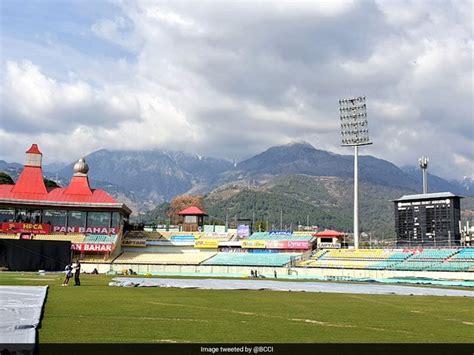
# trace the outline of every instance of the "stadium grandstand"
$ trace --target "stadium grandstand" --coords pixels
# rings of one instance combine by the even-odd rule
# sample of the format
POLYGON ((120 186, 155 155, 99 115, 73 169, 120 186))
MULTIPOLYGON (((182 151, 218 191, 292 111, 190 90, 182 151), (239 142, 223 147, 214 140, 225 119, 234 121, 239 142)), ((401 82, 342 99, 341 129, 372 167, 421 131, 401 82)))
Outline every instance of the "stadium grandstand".
POLYGON ((182 265, 198 265, 217 254, 214 252, 183 252, 179 253, 175 252, 161 253, 147 253, 125 252, 113 261, 117 264, 159 264, 182 265))
POLYGON ((266 266, 270 267, 275 266, 286 266, 293 260, 301 256, 301 254, 295 253, 223 253, 219 253, 210 259, 203 262, 204 265, 215 265, 238 266, 266 266))
POLYGON ((311 277, 342 275, 376 276, 383 272, 386 277, 418 276, 451 279, 473 279, 474 263, 474 248, 451 247, 382 249, 348 249, 346 242, 346 234, 333 230, 323 230, 318 232, 279 230, 251 233, 251 226, 241 225, 234 230, 223 226, 203 224, 207 213, 193 205, 181 211, 184 218, 183 225, 172 228, 136 228, 127 224, 131 210, 102 190, 90 188, 88 177, 89 168, 83 158, 74 165, 74 175, 67 187, 45 188, 41 166, 42 154, 34 144, 26 153, 26 162, 23 170, 15 185, 0 185, 0 238, 7 245, 27 241, 51 243, 64 242, 72 252, 72 258, 81 260, 87 273, 96 268, 102 272, 120 272, 124 269, 136 268, 140 273, 161 272, 181 272, 182 267, 197 273, 248 275, 250 268, 259 268, 268 274, 278 271, 279 275, 297 275, 311 277))
MULTIPOLYGON (((74 166, 74 173, 68 186, 47 188, 43 180, 42 161, 42 154, 37 145, 33 144, 26 152, 26 160, 22 171, 14 185, 0 185, 0 239, 23 240, 29 240, 47 242, 56 242, 60 241, 69 242, 73 259, 102 260, 107 259, 118 251, 125 223, 128 221, 131 211, 126 205, 117 201, 104 190, 91 188, 88 177, 89 168, 84 159, 80 159, 74 166)), ((14 244, 10 243, 8 247, 14 248, 14 244)))
POLYGON ((307 260, 302 261, 298 265, 304 267, 327 268, 389 270, 416 271, 474 271, 474 248, 466 249, 439 249, 407 250, 360 249, 356 250, 347 249, 333 250, 318 250, 307 260))
POLYGON ((176 271, 176 266, 193 266, 195 272, 216 273, 222 276, 227 272, 237 274, 248 274, 250 268, 258 267, 270 274, 277 268, 280 274, 317 275, 324 270, 330 273, 339 271, 364 270, 369 274, 373 271, 402 272, 417 272, 422 271, 435 272, 469 272, 474 270, 474 254, 470 249, 450 248, 424 249, 328 249, 318 248, 318 245, 340 246, 339 240, 346 235, 336 231, 324 231, 320 233, 295 233, 287 231, 254 232, 249 236, 234 240, 237 230, 209 232, 215 226, 202 226, 208 233, 196 231, 127 231, 122 240, 122 254, 109 262, 111 268, 117 271, 127 267, 136 268, 142 272, 163 271, 176 271))

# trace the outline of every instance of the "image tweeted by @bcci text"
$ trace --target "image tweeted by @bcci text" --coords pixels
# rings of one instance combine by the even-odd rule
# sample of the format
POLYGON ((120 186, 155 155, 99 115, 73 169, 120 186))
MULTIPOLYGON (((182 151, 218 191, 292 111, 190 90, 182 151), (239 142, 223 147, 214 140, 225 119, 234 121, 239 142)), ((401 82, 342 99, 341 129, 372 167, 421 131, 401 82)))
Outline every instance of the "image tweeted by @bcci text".
POLYGON ((255 346, 201 346, 201 353, 209 353, 213 354, 222 353, 230 353, 247 354, 270 353, 274 353, 274 347, 266 345, 265 346, 261 345, 255 346))

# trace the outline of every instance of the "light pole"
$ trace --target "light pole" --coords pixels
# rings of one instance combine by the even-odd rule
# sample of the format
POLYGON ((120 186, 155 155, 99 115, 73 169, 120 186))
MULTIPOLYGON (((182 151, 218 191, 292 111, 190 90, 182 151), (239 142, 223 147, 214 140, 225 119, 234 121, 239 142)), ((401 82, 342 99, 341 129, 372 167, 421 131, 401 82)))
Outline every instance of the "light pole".
POLYGON ((422 170, 423 190, 423 194, 427 194, 428 192, 427 170, 428 166, 429 160, 427 157, 422 156, 419 160, 419 165, 422 170))
POLYGON ((282 224, 283 218, 283 212, 281 208, 280 213, 280 230, 283 230, 283 222, 282 224))
POLYGON ((368 125, 366 107, 366 98, 363 96, 339 100, 340 112, 342 146, 354 146, 354 226, 353 230, 354 238, 354 248, 359 249, 359 213, 358 209, 359 205, 358 198, 358 148, 359 146, 372 144, 369 139, 368 125))

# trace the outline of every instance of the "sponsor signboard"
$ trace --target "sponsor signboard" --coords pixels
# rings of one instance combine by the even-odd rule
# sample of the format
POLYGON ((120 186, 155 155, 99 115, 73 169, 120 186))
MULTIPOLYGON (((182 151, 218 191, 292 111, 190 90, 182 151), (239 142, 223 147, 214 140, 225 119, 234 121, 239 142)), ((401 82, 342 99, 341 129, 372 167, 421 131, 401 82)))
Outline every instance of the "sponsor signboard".
POLYGON ((247 225, 239 225, 237 228, 237 236, 242 237, 248 237, 250 234, 250 227, 247 225))
POLYGON ((113 227, 110 228, 106 227, 75 227, 69 226, 71 227, 59 226, 53 226, 53 232, 62 233, 71 233, 92 234, 117 234, 117 228, 113 227))
POLYGON ((269 249, 286 249, 287 245, 287 241, 278 241, 274 240, 272 241, 267 241, 266 244, 266 248, 269 249))
POLYGON ((287 240, 287 249, 309 249, 310 247, 310 243, 307 241, 293 241, 289 240, 288 242, 287 240))
POLYGON ((272 235, 286 235, 290 236, 294 233, 290 230, 270 230, 269 233, 270 237, 272 235))
POLYGON ((266 241, 262 240, 243 240, 242 243, 242 248, 257 248, 264 249, 266 246, 266 241))
POLYGON ((278 253, 281 251, 274 249, 248 249, 249 253, 260 253, 265 254, 274 253, 278 253))
POLYGON ((210 238, 217 238, 228 239, 228 234, 226 233, 210 232, 212 233, 207 233, 206 232, 205 237, 210 238))
POLYGON ((403 253, 409 253, 418 254, 422 252, 423 252, 423 248, 405 248, 404 250, 403 248, 403 253))
POLYGON ((125 247, 146 247, 147 245, 146 240, 144 239, 129 239, 125 240, 122 240, 121 245, 125 247))
POLYGON ((311 244, 307 241, 302 241, 294 240, 296 241, 288 240, 283 240, 281 241, 267 241, 266 244, 266 248, 269 249, 309 249, 311 244))
POLYGON ((204 225, 203 232, 207 234, 208 233, 217 233, 222 234, 222 233, 226 234, 227 233, 226 228, 224 225, 204 225))
POLYGON ((114 244, 94 243, 71 243, 71 250, 79 251, 84 252, 112 252, 115 246, 114 244))
POLYGON ((2 223, 1 228, 2 232, 7 233, 22 233, 43 234, 49 234, 52 227, 48 224, 21 223, 13 223, 9 222, 7 223, 2 223))
POLYGON ((198 239, 200 240, 196 240, 194 246, 196 248, 210 248, 214 249, 218 248, 219 244, 219 240, 205 239, 198 239))
POLYGON ((193 235, 189 235, 175 236, 176 235, 170 237, 170 239, 171 242, 187 242, 191 241, 194 242, 195 238, 193 235))
POLYGON ((183 235, 181 236, 171 236, 171 238, 169 240, 170 243, 174 245, 187 246, 193 246, 195 241, 195 237, 192 235, 183 235))
POLYGON ((219 241, 219 247, 233 247, 240 248, 242 246, 242 242, 240 241, 219 241))
POLYGON ((332 243, 326 242, 322 242, 318 244, 319 249, 320 248, 335 249, 339 249, 341 248, 341 244, 339 243, 332 243))

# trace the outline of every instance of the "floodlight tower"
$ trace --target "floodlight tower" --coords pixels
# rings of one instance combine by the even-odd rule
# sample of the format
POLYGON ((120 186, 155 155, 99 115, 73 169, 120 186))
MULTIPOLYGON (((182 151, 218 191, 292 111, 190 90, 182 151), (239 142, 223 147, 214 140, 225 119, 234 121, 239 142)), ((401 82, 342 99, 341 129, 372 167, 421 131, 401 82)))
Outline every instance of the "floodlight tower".
POLYGON ((423 187, 423 194, 427 194, 429 192, 428 191, 427 170, 429 161, 429 158, 423 156, 418 160, 420 168, 422 169, 423 187))
POLYGON ((358 146, 373 144, 369 141, 367 116, 366 107, 366 100, 365 96, 360 96, 351 98, 339 100, 340 111, 341 129, 342 146, 354 146, 354 232, 354 248, 359 249, 359 233, 358 188, 358 146))

